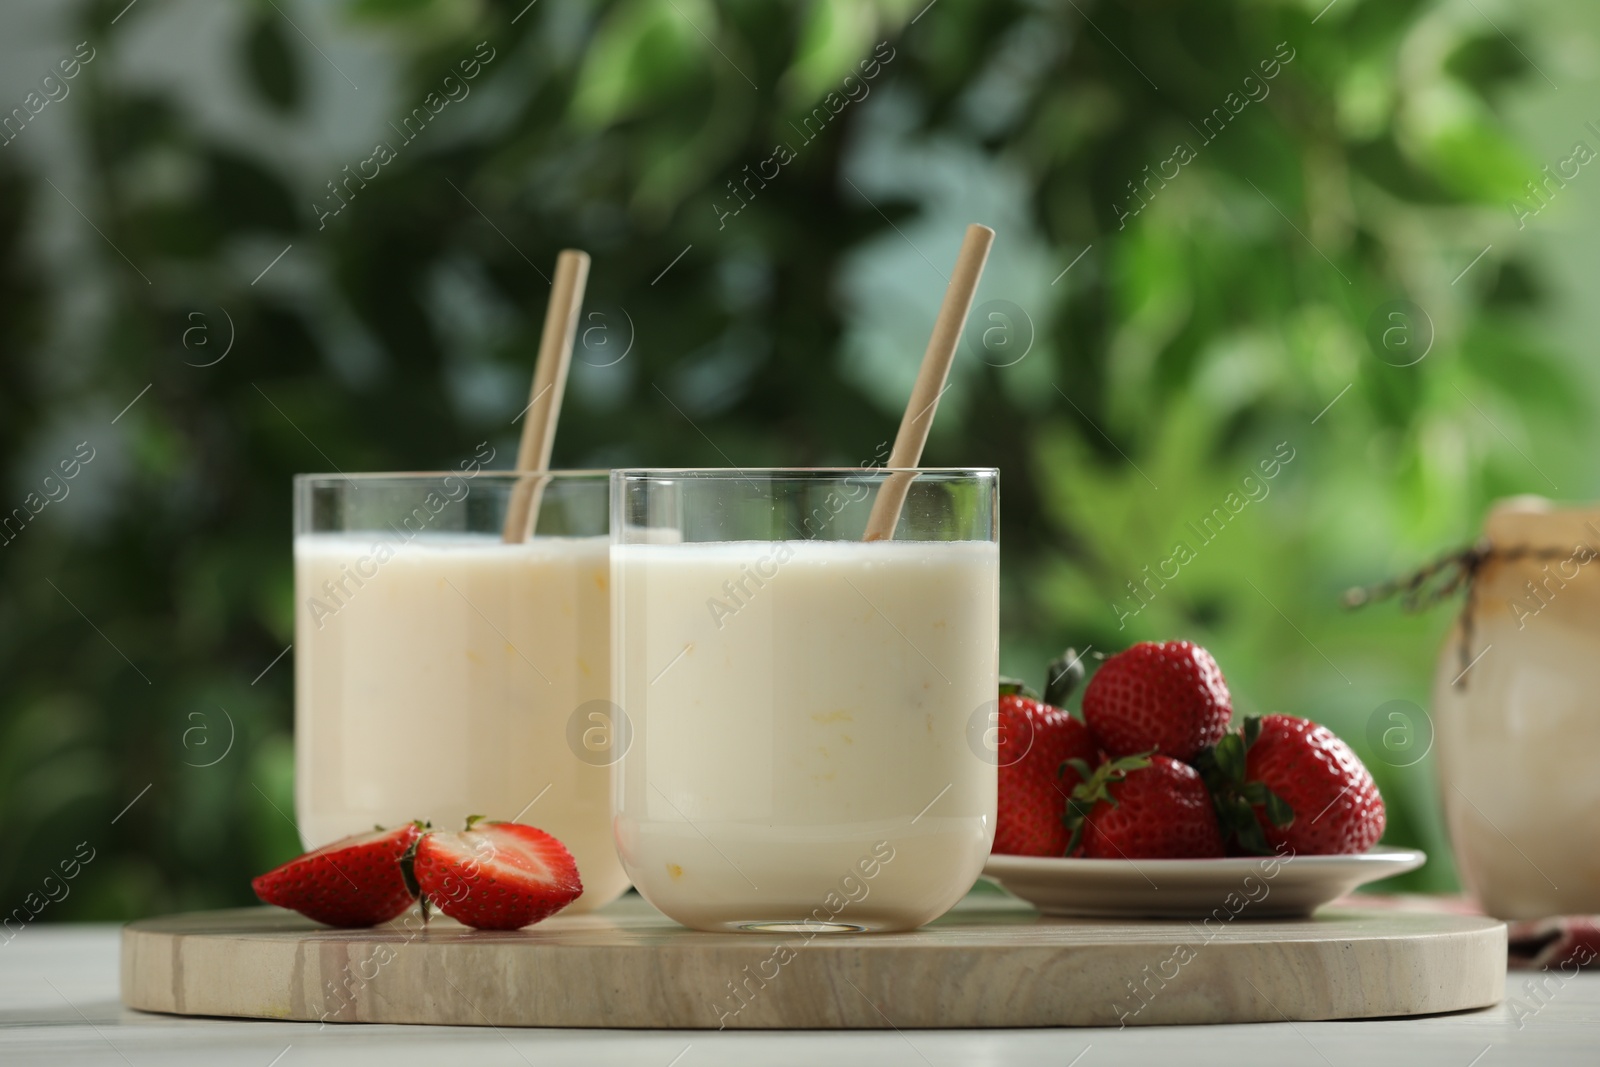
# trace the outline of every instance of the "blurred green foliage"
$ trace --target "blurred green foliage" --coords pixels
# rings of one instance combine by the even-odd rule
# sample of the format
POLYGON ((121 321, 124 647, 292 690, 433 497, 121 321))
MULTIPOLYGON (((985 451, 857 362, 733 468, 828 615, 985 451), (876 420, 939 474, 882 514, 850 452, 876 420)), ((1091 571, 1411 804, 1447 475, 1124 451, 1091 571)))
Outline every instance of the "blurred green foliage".
POLYGON ((515 2, 348 0, 341 5, 218 4, 202 29, 208 52, 172 44, 168 77, 130 60, 162 23, 160 5, 75 4, 80 32, 101 54, 37 123, 55 127, 57 155, 0 152, 0 448, 9 510, 82 440, 97 454, 71 487, 0 550, 0 814, 13 833, 0 883, 7 910, 85 839, 98 857, 47 918, 103 919, 249 902, 248 877, 292 854, 292 653, 267 669, 293 640, 289 477, 298 471, 448 468, 486 438, 511 455, 556 251, 578 245, 595 255, 585 332, 556 448, 559 465, 855 465, 892 434, 965 221, 994 224, 997 247, 926 461, 1003 468, 1004 670, 1040 682, 1045 659, 1068 642, 1108 651, 1137 639, 1188 636, 1214 649, 1243 711, 1288 710, 1330 723, 1369 760, 1391 805, 1390 843, 1420 844, 1439 856, 1409 887, 1453 886, 1429 765, 1393 769, 1366 744, 1367 717, 1395 697, 1421 702, 1446 619, 1341 613, 1337 594, 1472 536, 1490 498, 1546 486, 1530 455, 1571 489, 1588 475, 1551 457, 1591 412, 1566 363, 1528 339, 1540 284, 1509 243, 1453 285, 1459 267, 1508 228, 1505 205, 1539 169, 1505 133, 1498 102, 1532 75, 1520 48, 1456 4, 1400 1, 1224 0, 937 0, 515 2), (1283 441, 1295 458, 1125 626, 1115 605, 1283 441), (395 130, 485 40, 495 56, 411 143, 395 130), (1413 366, 1370 344, 1375 313, 1403 298, 1426 312, 1405 327, 1428 357, 1413 366), (319 208, 380 140, 398 154, 319 226, 319 208), (781 143, 793 152, 776 176, 747 183, 781 143), (1176 178, 1142 184, 1188 145, 1176 178))

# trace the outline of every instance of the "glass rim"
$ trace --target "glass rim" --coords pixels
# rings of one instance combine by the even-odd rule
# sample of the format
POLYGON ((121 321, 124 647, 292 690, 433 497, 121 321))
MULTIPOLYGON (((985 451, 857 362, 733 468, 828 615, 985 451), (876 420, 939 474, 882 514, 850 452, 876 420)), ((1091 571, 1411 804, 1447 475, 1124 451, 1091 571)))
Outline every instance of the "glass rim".
POLYGON ((643 467, 613 468, 611 476, 625 479, 667 476, 741 479, 754 475, 804 475, 854 477, 899 474, 934 475, 950 475, 976 478, 999 475, 1000 471, 998 467, 897 467, 874 466, 860 467, 728 467, 706 468, 682 467, 643 467))
POLYGON ((335 473, 298 473, 292 476, 295 484, 317 481, 376 481, 381 480, 406 481, 438 480, 448 477, 478 480, 487 477, 505 479, 553 478, 558 479, 601 478, 609 477, 610 469, 565 469, 539 472, 495 469, 481 469, 475 472, 457 469, 456 470, 335 473))

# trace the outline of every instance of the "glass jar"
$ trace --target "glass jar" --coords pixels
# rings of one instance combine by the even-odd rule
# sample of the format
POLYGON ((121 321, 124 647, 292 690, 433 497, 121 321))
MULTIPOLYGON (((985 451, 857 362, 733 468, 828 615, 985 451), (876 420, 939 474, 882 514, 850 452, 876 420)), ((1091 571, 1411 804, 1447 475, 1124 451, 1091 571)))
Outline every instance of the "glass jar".
POLYGON ((1447 820, 1460 876, 1488 913, 1508 920, 1600 912, 1600 776, 1593 771, 1593 754, 1600 746, 1600 510, 1558 508, 1539 498, 1523 497, 1498 503, 1485 521, 1486 554, 1472 581, 1468 603, 1442 650, 1435 675, 1433 701, 1438 768, 1447 820))
POLYGON ((973 721, 987 725, 998 685, 998 472, 991 470, 837 470, 621 470, 612 473, 614 663, 617 700, 631 724, 633 742, 620 763, 615 833, 623 865, 641 894, 669 917, 697 929, 815 932, 912 929, 943 914, 971 888, 991 848, 996 811, 996 763, 970 741, 973 721), (886 484, 908 493, 893 540, 861 540, 874 493, 886 484))

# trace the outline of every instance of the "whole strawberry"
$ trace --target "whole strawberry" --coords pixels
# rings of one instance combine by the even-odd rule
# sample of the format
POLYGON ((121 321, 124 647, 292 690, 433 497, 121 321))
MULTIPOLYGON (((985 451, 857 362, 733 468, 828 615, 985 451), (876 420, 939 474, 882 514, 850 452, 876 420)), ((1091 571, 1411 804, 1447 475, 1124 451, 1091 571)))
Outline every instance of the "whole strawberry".
POLYGON ((416 880, 427 902, 463 924, 481 929, 512 930, 540 921, 569 904, 583 892, 574 857, 559 840, 544 831, 518 823, 485 821, 473 816, 462 833, 428 833, 417 845, 414 867, 416 880))
POLYGON ((350 836, 318 848, 254 879, 251 886, 263 902, 294 910, 316 921, 335 927, 368 927, 395 919, 410 907, 417 894, 408 885, 401 864, 423 833, 424 824, 414 822, 395 829, 350 836))
POLYGON ((1223 856, 1223 843, 1209 794, 1200 776, 1191 767, 1161 754, 1141 754, 1107 761, 1091 772, 1086 765, 1075 768, 1085 779, 1072 793, 1067 819, 1071 834, 1068 854, 1101 859, 1208 858, 1223 856))
POLYGON ((1208 651, 1185 640, 1160 643, 1142 642, 1106 659, 1091 679, 1082 699, 1084 719, 1109 756, 1117 757, 1155 751, 1179 761, 1190 761, 1203 747, 1214 744, 1224 735, 1232 713, 1230 695, 1221 671, 1208 651))
POLYGON ((1381 838, 1386 824, 1385 806, 1370 773, 1351 749, 1328 728, 1295 716, 1275 714, 1247 718, 1239 731, 1230 733, 1198 757, 1196 762, 1211 789, 1223 832, 1247 852, 1290 851, 1295 854, 1351 854, 1365 852, 1381 838))
POLYGON ((1082 670, 1070 649, 1067 656, 1051 665, 1046 701, 1034 700, 1018 683, 1002 683, 999 700, 997 746, 999 803, 993 852, 1002 854, 1059 857, 1066 856, 1069 832, 1064 822, 1068 797, 1081 778, 1068 764, 1070 760, 1092 765, 1099 752, 1087 726, 1056 706, 1065 701, 1082 670))

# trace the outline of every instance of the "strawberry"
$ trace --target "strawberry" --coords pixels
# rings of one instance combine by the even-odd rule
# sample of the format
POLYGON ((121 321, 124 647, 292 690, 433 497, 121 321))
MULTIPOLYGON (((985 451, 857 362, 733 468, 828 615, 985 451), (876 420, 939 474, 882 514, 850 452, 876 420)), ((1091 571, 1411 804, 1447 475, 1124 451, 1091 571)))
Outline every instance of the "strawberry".
POLYGON ((266 903, 292 909, 318 922, 337 927, 367 927, 390 921, 406 911, 416 897, 402 870, 402 862, 423 833, 424 824, 414 822, 392 830, 353 835, 318 848, 254 879, 251 885, 260 899, 266 903))
POLYGON ((1085 780, 1073 791, 1066 820, 1071 831, 1068 854, 1101 859, 1206 858, 1223 856, 1223 841, 1205 784, 1195 769, 1160 754, 1147 753, 1110 760, 1091 772, 1085 763, 1074 768, 1085 780))
POLYGON ((473 815, 462 833, 428 833, 418 845, 414 865, 416 880, 426 900, 457 921, 479 929, 514 930, 539 921, 568 905, 582 893, 582 886, 574 858, 559 840, 539 829, 512 822, 483 821, 473 815))
POLYGON ((1223 830, 1243 851, 1257 853, 1291 850, 1293 854, 1352 854, 1366 851, 1382 837, 1386 821, 1385 806, 1370 773, 1350 748, 1329 729, 1304 718, 1275 714, 1262 717, 1247 717, 1240 731, 1232 732, 1197 757, 1196 764, 1210 788, 1223 830))
POLYGON ((1109 756, 1120 757, 1153 750, 1178 761, 1190 761, 1201 748, 1216 743, 1225 732, 1232 713, 1231 700, 1223 675, 1212 656, 1204 649, 1185 640, 1161 643, 1141 642, 1105 660, 1086 687, 1083 700, 1083 717, 1109 756))
POLYGON ((993 853, 1060 857, 1065 856, 1069 833, 1063 821, 1068 797, 1081 778, 1067 764, 1070 759, 1089 764, 1097 760, 1098 748, 1086 725, 1059 708, 1083 671, 1071 649, 1051 666, 1046 702, 1035 699, 1018 683, 1006 682, 1001 685, 998 712, 999 803, 993 853))

